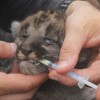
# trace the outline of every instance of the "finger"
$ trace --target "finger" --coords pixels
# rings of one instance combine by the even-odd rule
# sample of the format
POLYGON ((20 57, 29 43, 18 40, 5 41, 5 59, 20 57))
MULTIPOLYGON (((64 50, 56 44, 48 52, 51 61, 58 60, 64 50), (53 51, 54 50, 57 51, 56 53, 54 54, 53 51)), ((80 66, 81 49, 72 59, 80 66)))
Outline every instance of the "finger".
POLYGON ((81 18, 80 21, 78 18, 79 23, 76 22, 76 20, 71 20, 73 21, 69 23, 69 22, 67 23, 66 21, 66 34, 64 42, 61 49, 60 54, 58 66, 59 66, 57 70, 58 73, 62 73, 61 74, 66 72, 74 68, 76 64, 79 57, 80 52, 85 43, 87 38, 87 34, 84 34, 84 31, 82 27, 81 28, 81 24, 83 26, 80 22, 81 18))
MULTIPOLYGON (((100 72, 98 71, 98 67, 100 65, 100 61, 98 61, 96 62, 90 66, 92 68, 80 69, 75 69, 72 71, 82 77, 89 77, 89 81, 94 82, 92 83, 96 83, 99 82, 100 78, 100 72), (95 65, 97 68, 96 70, 95 65), (96 66, 97 64, 98 66, 96 66)), ((50 72, 49 77, 51 79, 58 81, 63 84, 68 86, 72 86, 77 84, 77 81, 66 75, 62 75, 57 73, 57 72, 53 70, 53 71, 50 72)))
POLYGON ((17 46, 13 43, 9 43, 1 41, 0 42, 0 56, 1 58, 5 58, 10 56, 14 54, 16 51, 17 46))
POLYGON ((59 81, 60 83, 68 86, 72 86, 78 84, 76 83, 78 82, 73 79, 69 77, 68 77, 65 75, 58 74, 56 71, 52 71, 49 75, 49 78, 53 80, 59 81))
POLYGON ((93 62, 92 61, 92 65, 91 63, 90 65, 87 72, 89 76, 89 79, 90 81, 98 84, 100 81, 100 70, 97 69, 100 69, 100 60, 98 60, 93 62))
POLYGON ((0 96, 0 100, 31 100, 33 96, 37 90, 38 88, 35 89, 29 92, 16 94, 11 94, 0 96))
POLYGON ((98 60, 93 62, 85 69, 75 69, 74 72, 78 74, 80 74, 78 75, 85 77, 83 76, 88 76, 89 77, 89 81, 90 81, 97 84, 100 82, 100 70, 97 69, 100 69, 100 60, 98 60))
POLYGON ((96 93, 96 100, 100 100, 100 85, 99 85, 97 90, 96 93))
POLYGON ((16 74, 8 74, 8 75, 4 73, 0 73, 0 93, 1 95, 4 94, 15 93, 19 92, 17 93, 22 92, 26 92, 32 89, 37 87, 42 84, 46 79, 47 81, 47 74, 34 75, 30 75, 16 74))
MULTIPOLYGON (((66 75, 68 74, 63 75, 59 74, 55 71, 53 71, 49 74, 49 78, 60 82, 61 83, 68 86, 72 86, 77 84, 78 82, 78 81, 68 76, 66 75)), ((88 73, 88 69, 84 69, 80 70, 78 69, 74 69, 73 72, 74 72, 81 76, 82 77, 87 76, 91 76, 91 73, 88 73)))
POLYGON ((66 11, 66 15, 69 16, 70 15, 75 11, 76 11, 85 6, 85 8, 91 6, 91 4, 90 4, 86 1, 73 1, 68 7, 66 11))

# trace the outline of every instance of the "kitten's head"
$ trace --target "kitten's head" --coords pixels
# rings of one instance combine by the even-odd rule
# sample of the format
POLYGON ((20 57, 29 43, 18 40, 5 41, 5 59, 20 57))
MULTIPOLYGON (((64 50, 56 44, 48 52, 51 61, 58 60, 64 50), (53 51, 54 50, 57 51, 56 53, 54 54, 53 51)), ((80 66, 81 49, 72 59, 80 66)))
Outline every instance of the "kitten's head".
MULTIPOLYGON (((34 14, 34 15, 27 18, 24 21, 20 22, 14 22, 13 21, 11 29, 14 36, 15 33, 16 39, 15 43, 16 43, 18 47, 17 52, 17 56, 19 63, 20 67, 20 71, 25 74, 38 74, 43 72, 47 72, 48 70, 49 69, 45 66, 39 63, 39 60, 46 59, 47 59, 53 62, 57 61, 59 57, 60 49, 62 45, 65 35, 65 17, 64 12, 59 11, 46 11, 48 12, 39 11, 38 13, 34 14)), ((82 49, 82 50, 79 57, 78 62, 76 66, 76 68, 83 68, 87 67, 88 64, 91 59, 95 58, 98 53, 98 48, 93 48, 89 49, 82 49)))
POLYGON ((61 14, 61 12, 57 12, 49 11, 45 12, 41 11, 36 14, 25 19, 24 21, 20 22, 13 22, 12 25, 11 29, 13 34, 17 34, 15 43, 16 43, 18 47, 17 51, 17 55, 20 67, 21 72, 25 73, 26 74, 37 74, 42 72, 46 72, 47 71, 47 67, 43 65, 41 65, 38 61, 42 59, 47 59, 53 62, 56 62, 54 61, 58 60, 60 49, 64 39, 64 32, 65 34, 64 25, 64 15, 61 14))

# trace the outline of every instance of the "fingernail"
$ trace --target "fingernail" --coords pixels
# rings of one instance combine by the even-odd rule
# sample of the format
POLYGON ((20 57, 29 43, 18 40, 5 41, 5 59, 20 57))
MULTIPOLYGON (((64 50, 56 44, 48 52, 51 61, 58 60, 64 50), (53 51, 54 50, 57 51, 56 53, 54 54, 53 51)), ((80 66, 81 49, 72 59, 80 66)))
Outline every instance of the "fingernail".
POLYGON ((10 43, 10 44, 12 51, 12 52, 16 52, 17 47, 14 43, 10 43))
POLYGON ((62 61, 58 63, 58 68, 66 68, 68 66, 68 62, 66 61, 62 61))

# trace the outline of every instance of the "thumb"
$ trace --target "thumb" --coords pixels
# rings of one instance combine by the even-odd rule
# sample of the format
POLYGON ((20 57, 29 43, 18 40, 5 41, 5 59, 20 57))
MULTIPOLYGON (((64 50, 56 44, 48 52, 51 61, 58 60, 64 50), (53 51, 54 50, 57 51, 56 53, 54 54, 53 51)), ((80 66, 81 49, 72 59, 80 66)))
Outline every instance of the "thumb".
POLYGON ((100 100, 100 86, 99 84, 96 95, 96 100, 100 100))
POLYGON ((65 37, 65 39, 61 49, 60 54, 58 66, 58 69, 56 70, 57 72, 62 74, 74 68, 78 60, 80 52, 84 44, 85 44, 86 38, 87 37, 83 30, 80 29, 82 28, 75 26, 69 26, 65 29, 67 29, 66 33, 67 33, 65 37))
POLYGON ((13 43, 9 43, 2 41, 0 41, 0 58, 4 58, 9 57, 9 56, 14 54, 16 51, 17 46, 13 43))

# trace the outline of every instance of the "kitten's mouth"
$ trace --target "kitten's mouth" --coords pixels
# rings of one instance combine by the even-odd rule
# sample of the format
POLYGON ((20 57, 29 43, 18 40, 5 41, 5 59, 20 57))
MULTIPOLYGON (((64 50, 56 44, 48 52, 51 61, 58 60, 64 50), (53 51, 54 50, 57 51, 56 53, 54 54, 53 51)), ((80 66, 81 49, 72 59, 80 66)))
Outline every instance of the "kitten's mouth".
POLYGON ((19 64, 20 68, 20 72, 26 74, 38 74, 48 72, 48 67, 40 63, 39 60, 28 60, 26 61, 21 61, 19 64))
POLYGON ((18 57, 19 65, 20 72, 24 74, 38 74, 48 72, 48 67, 45 65, 41 63, 40 64, 40 60, 46 59, 50 61, 54 62, 56 62, 54 61, 58 59, 51 57, 44 57, 41 59, 37 58, 33 59, 29 58, 31 59, 23 57, 25 58, 23 59, 20 58, 22 57, 18 57))
POLYGON ((39 66, 41 63, 37 60, 29 60, 29 62, 36 66, 39 66))

